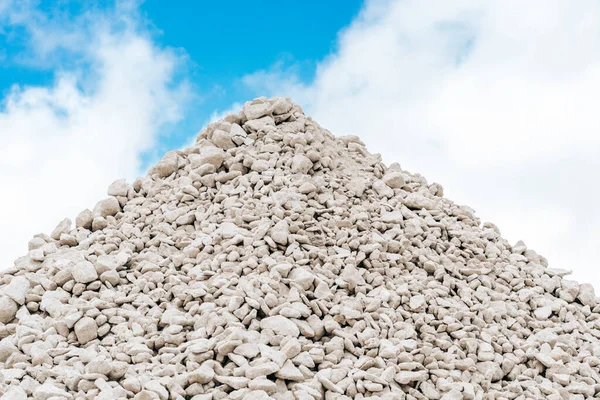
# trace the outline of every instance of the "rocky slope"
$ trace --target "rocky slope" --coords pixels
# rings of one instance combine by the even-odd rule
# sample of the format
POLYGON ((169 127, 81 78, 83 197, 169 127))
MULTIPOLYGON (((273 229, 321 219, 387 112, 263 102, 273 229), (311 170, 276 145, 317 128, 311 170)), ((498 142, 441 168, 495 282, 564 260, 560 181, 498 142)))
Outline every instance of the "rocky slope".
POLYGON ((108 189, 108 197, 72 221, 64 219, 50 235, 39 234, 29 242, 29 252, 0 276, 0 359, 2 399, 244 399, 586 399, 600 394, 600 311, 592 286, 563 279, 564 271, 549 269, 546 260, 521 243, 511 246, 492 223, 481 224, 470 209, 444 199, 442 188, 393 164, 387 167, 355 137, 335 137, 303 114, 300 107, 283 98, 261 98, 245 104, 243 110, 203 129, 193 148, 167 153, 149 173, 131 184, 116 180, 108 189))

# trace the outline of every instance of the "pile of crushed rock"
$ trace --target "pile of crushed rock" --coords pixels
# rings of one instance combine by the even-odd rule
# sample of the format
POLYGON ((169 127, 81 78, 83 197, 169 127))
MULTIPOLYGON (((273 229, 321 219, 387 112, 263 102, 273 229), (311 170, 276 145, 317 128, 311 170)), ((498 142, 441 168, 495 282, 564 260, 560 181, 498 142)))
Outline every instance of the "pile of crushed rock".
POLYGON ((300 107, 283 98, 260 98, 245 104, 242 111, 206 127, 192 148, 167 153, 148 173, 131 184, 118 180, 108 188, 108 197, 76 217, 75 226, 65 218, 50 235, 38 234, 29 243, 29 252, 0 277, 0 390, 4 399, 195 399, 291 399, 587 399, 600 394, 600 310, 592 286, 562 279, 567 272, 548 268, 546 260, 520 242, 511 246, 492 223, 481 224, 470 209, 444 199, 442 187, 401 169, 397 163, 386 167, 378 155, 370 155, 357 137, 336 137, 305 116, 300 107))

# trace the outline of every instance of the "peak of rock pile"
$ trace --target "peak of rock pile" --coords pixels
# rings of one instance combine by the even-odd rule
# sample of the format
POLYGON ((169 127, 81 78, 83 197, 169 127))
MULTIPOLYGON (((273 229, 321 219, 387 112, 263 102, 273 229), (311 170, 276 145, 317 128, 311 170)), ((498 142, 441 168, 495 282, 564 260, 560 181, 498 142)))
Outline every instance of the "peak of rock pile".
POLYGON ((299 399, 588 399, 600 394, 600 310, 592 286, 563 279, 564 271, 549 269, 546 260, 520 242, 511 247, 492 223, 481 224, 469 208, 457 205, 443 197, 442 187, 401 169, 397 163, 386 168, 379 156, 370 154, 357 137, 335 137, 303 114, 301 108, 285 98, 260 98, 245 104, 243 110, 205 128, 192 148, 167 153, 145 176, 130 184, 120 180, 108 187, 108 197, 76 217, 76 221, 63 220, 50 235, 38 234, 29 243, 29 252, 0 277, 0 392, 4 399, 136 399, 140 400, 299 399))

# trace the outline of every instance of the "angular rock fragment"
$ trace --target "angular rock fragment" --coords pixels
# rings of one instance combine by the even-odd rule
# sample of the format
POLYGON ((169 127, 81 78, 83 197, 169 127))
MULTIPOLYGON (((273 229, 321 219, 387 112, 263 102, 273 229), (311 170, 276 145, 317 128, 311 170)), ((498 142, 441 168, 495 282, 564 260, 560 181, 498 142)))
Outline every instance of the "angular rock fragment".
POLYGON ((268 329, 272 330, 275 334, 279 334, 288 337, 296 337, 300 335, 299 329, 296 324, 287 318, 277 315, 276 316, 268 317, 261 320, 260 324, 262 329, 268 329))
POLYGON ((149 174, 155 174, 162 178, 165 178, 171 175, 177 171, 179 167, 179 158, 176 152, 172 151, 166 154, 157 164, 150 169, 149 174))
POLYGON ((18 305, 14 300, 7 296, 0 296, 0 323, 6 324, 10 322, 14 319, 18 309, 18 305))
POLYGON ((74 326, 74 331, 77 338, 80 344, 85 345, 90 341, 96 339, 98 335, 98 327, 94 319, 88 317, 84 317, 77 321, 74 326))
POLYGON ((405 183, 404 180, 402 173, 397 171, 390 171, 384 175, 382 179, 383 182, 387 184, 390 188, 394 189, 398 189, 404 186, 405 183))
POLYGON ((4 293, 19 305, 23 305, 25 302, 27 293, 28 293, 30 286, 29 280, 24 276, 18 276, 14 277, 4 289, 4 293))
POLYGON ((98 275, 95 266, 91 262, 87 261, 82 261, 75 265, 71 270, 71 274, 76 283, 89 283, 97 279, 98 275))
POLYGON ((76 227, 79 228, 91 229, 92 226, 92 222, 94 218, 93 213, 92 211, 86 209, 79 213, 77 217, 76 218, 76 227))
POLYGON ((72 223, 70 219, 66 218, 60 222, 53 231, 50 235, 52 239, 59 240, 62 234, 68 233, 71 227, 72 223))
POLYGON ((213 167, 213 171, 219 168, 222 164, 224 162, 226 153, 221 149, 215 146, 206 146, 202 147, 199 154, 193 154, 189 155, 191 166, 195 168, 200 168, 209 165, 213 167))
POLYGON ((127 196, 129 191, 129 187, 123 178, 118 180, 116 180, 108 187, 107 194, 110 196, 118 196, 125 197, 127 196))
POLYGON ((102 217, 113 216, 117 214, 121 209, 121 207, 117 199, 113 197, 109 197, 97 203, 93 211, 96 216, 102 217))
POLYGON ((292 159, 291 171, 294 173, 301 173, 305 174, 312 168, 313 164, 309 158, 302 154, 296 154, 292 159))

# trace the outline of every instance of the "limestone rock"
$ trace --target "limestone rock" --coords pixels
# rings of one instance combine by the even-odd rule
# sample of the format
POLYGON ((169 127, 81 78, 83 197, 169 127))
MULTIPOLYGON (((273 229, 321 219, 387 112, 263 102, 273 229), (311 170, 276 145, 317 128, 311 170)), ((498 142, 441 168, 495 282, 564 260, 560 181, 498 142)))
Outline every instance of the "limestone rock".
POLYGON ((234 143, 230 134, 229 133, 219 129, 218 129, 213 132, 212 141, 216 146, 222 149, 227 150, 231 149, 236 147, 235 143, 234 143))
POLYGON ((30 288, 30 284, 28 279, 24 276, 18 276, 13 278, 5 288, 4 293, 13 300, 19 305, 23 305, 25 302, 26 296, 30 288))
POLYGON ((61 234, 65 234, 69 232, 72 224, 71 220, 67 218, 65 218, 58 224, 50 235, 52 239, 59 240, 61 235, 61 234))
POLYGON ((90 210, 86 209, 86 210, 81 211, 76 218, 76 227, 80 228, 91 229, 92 225, 92 222, 94 218, 93 212, 90 210))
POLYGON ((429 377, 427 371, 401 371, 393 377, 395 381, 401 384, 408 384, 412 382, 419 382, 424 381, 429 377))
POLYGON ((394 171, 390 171, 384 175, 382 179, 383 182, 393 189, 398 189, 404 186, 405 182, 403 176, 401 172, 394 171))
POLYGON ((306 269, 299 267, 292 269, 292 270, 289 276, 289 279, 298 284, 305 290, 309 290, 313 283, 315 278, 313 274, 306 269))
POLYGON ((270 329, 276 334, 282 335, 288 337, 298 337, 300 333, 299 329, 295 323, 284 317, 279 315, 263 318, 260 322, 261 329, 270 329))
POLYGON ((206 146, 202 147, 199 154, 190 154, 190 160, 192 167, 198 168, 206 165, 210 165, 216 169, 217 169, 221 166, 225 159, 225 153, 222 149, 215 146, 206 146))
POLYGON ((95 266, 91 262, 87 261, 81 261, 73 267, 71 273, 74 280, 79 283, 88 283, 98 279, 98 275, 95 266))
POLYGON ((277 243, 285 246, 288 242, 289 236, 290 235, 288 223, 284 220, 281 220, 273 226, 273 227, 270 231, 270 235, 273 240, 277 243))
POLYGON ((2 397, 3 400, 27 400, 27 393, 22 388, 15 386, 11 386, 4 394, 2 397))
POLYGON ((110 196, 119 196, 124 197, 128 196, 129 188, 127 184, 124 179, 118 179, 120 180, 116 180, 108 187, 107 194, 110 196))
POLYGON ((150 169, 150 174, 155 174, 162 178, 165 178, 171 175, 177 171, 179 167, 179 157, 175 151, 171 151, 166 154, 157 164, 150 169))
POLYGON ((386 198, 390 198, 394 196, 394 194, 393 189, 389 187, 386 183, 380 180, 376 180, 372 185, 373 188, 376 192, 379 195, 386 198))
POLYGON ((312 168, 313 164, 309 158, 302 154, 297 154, 292 158, 292 162, 291 171, 294 173, 299 173, 306 174, 312 168))
POLYGON ((35 399, 47 400, 50 399, 54 400, 63 399, 70 399, 73 397, 63 389, 57 386, 54 382, 48 380, 34 390, 34 395, 35 399))
POLYGON ((90 341, 96 339, 98 335, 98 327, 94 319, 87 317, 82 318, 75 324, 74 329, 77 339, 81 345, 85 345, 90 341))
POLYGON ((249 103, 245 104, 243 108, 243 112, 248 120, 255 120, 267 115, 271 114, 272 106, 267 102, 262 103, 253 103, 255 104, 249 103))
POLYGON ((14 319, 18 309, 18 305, 14 300, 7 296, 0 296, 0 322, 6 324, 14 319))
POLYGON ((593 308, 596 304, 596 298, 594 289, 592 285, 588 283, 584 283, 579 286, 579 290, 577 298, 583 305, 587 305, 593 308))
POLYGON ((102 217, 112 216, 116 215, 120 210, 121 212, 121 207, 117 199, 113 197, 109 197, 97 203, 93 211, 94 215, 102 217))
POLYGON ((511 246, 492 223, 481 223, 472 209, 445 199, 442 187, 393 163, 388 167, 355 136, 334 137, 287 98, 261 98, 245 103, 243 109, 205 127, 192 147, 167 153, 146 175, 129 184, 120 179, 109 185, 107 198, 77 216, 74 230, 66 218, 49 234, 36 234, 27 245, 28 252, 0 275, 0 391, 6 399, 74 400, 79 398, 156 400, 179 399, 209 400, 232 399, 268 400, 360 399, 586 399, 600 393, 600 309, 592 286, 564 279, 570 271, 548 267, 548 261, 521 242, 511 246))

